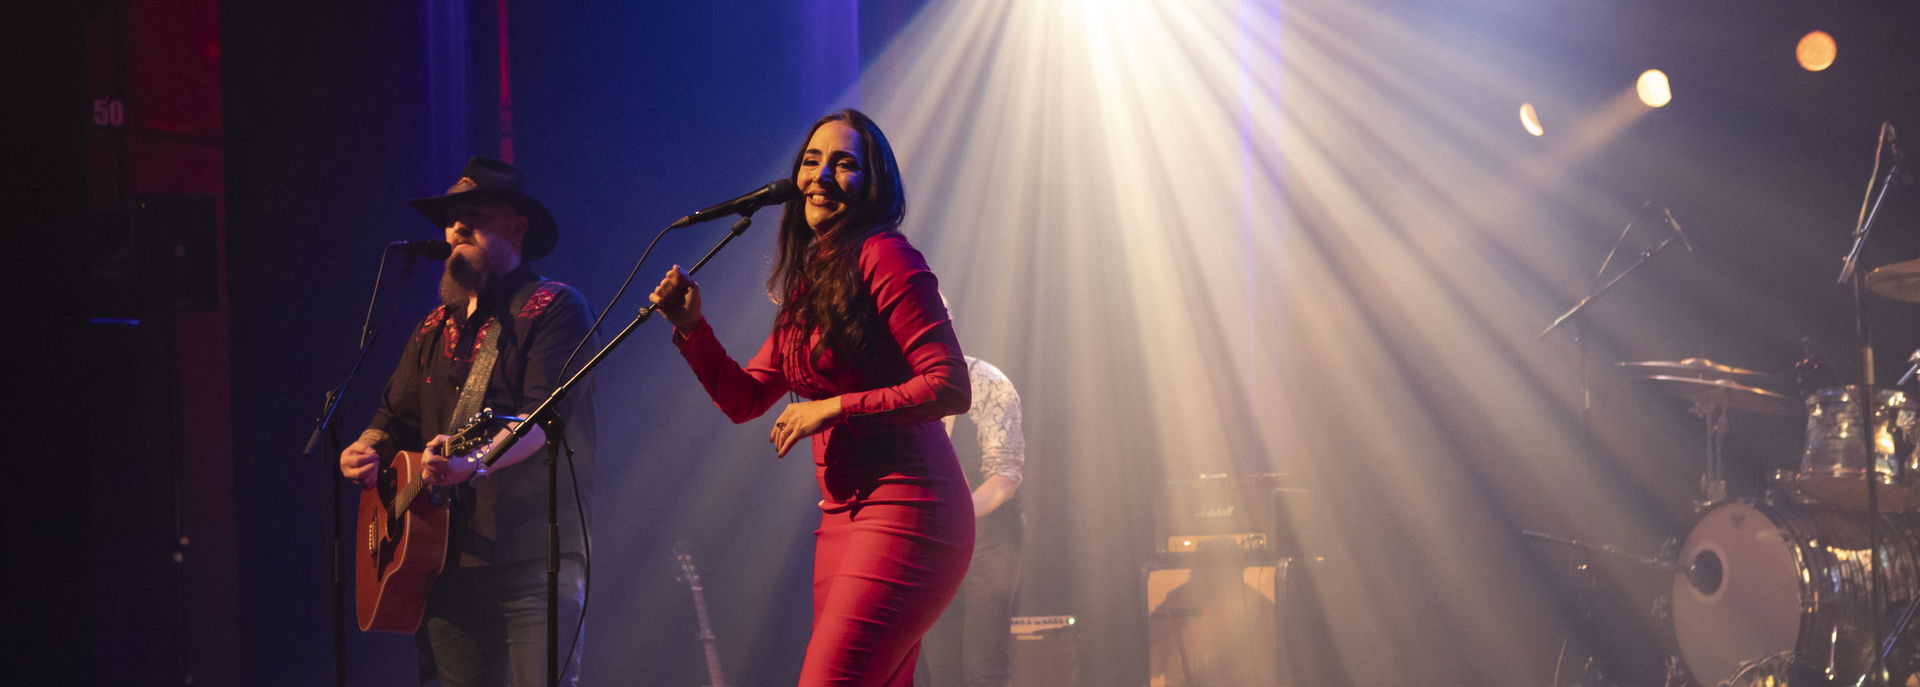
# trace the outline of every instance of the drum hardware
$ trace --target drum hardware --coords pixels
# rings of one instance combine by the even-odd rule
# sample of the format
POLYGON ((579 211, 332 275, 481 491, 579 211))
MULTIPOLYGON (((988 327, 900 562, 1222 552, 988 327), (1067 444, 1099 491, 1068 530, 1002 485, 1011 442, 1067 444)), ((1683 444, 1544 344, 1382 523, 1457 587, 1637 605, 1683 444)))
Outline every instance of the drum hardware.
MULTIPOLYGON (((1543 542, 1571 550, 1575 556, 1570 570, 1581 626, 1580 633, 1594 632, 1594 600, 1597 581, 1594 569, 1594 558, 1597 554, 1648 568, 1667 570, 1673 569, 1673 562, 1634 553, 1614 545, 1592 543, 1531 530, 1521 530, 1522 538, 1543 542)), ((1580 686, 1591 687, 1613 684, 1607 675, 1606 667, 1599 657, 1590 652, 1582 664, 1580 686)), ((1552 683, 1553 687, 1560 687, 1561 670, 1565 663, 1566 650, 1572 639, 1571 634, 1564 638, 1556 660, 1552 683)), ((1678 661, 1669 657, 1669 687, 1677 687, 1686 683, 1672 681, 1672 667, 1678 661)))
MULTIPOLYGON (((1692 413, 1704 420, 1707 445, 1705 467, 1701 482, 1701 496, 1696 505, 1701 512, 1728 499, 1724 470, 1724 443, 1729 431, 1729 411, 1769 415, 1795 415, 1799 405, 1790 398, 1777 392, 1738 383, 1725 378, 1711 379, 1665 375, 1652 375, 1642 379, 1658 386, 1663 392, 1692 401, 1692 413)), ((1699 361, 1692 366, 1702 371, 1737 370, 1743 373, 1752 372, 1693 358, 1699 361)), ((1668 363, 1653 361, 1649 363, 1633 363, 1636 367, 1668 363)))
POLYGON ((1644 373, 1650 376, 1691 377, 1704 380, 1741 379, 1760 381, 1778 380, 1780 376, 1770 373, 1735 367, 1696 357, 1672 361, 1657 360, 1620 362, 1617 366, 1628 372, 1644 373))
POLYGON ((1539 541, 1578 551, 1597 553, 1623 561, 1646 567, 1670 571, 1674 570, 1676 565, 1673 560, 1633 553, 1615 545, 1592 543, 1531 530, 1521 530, 1522 537, 1539 541))
POLYGON ((1817 351, 1811 337, 1804 336, 1799 340, 1805 356, 1794 365, 1795 390, 1802 395, 1821 389, 1841 385, 1838 377, 1817 351))
POLYGON ((1891 300, 1909 303, 1920 304, 1920 258, 1888 264, 1874 269, 1866 276, 1865 285, 1868 291, 1891 300))
POLYGON ((1802 411, 1800 402, 1790 396, 1763 388, 1743 384, 1726 379, 1706 379, 1665 375, 1652 375, 1641 379, 1654 383, 1670 395, 1692 401, 1697 408, 1720 408, 1749 413, 1779 416, 1799 416, 1802 411))
POLYGON ((1915 599, 1907 604, 1901 616, 1892 627, 1879 650, 1879 662, 1884 666, 1892 659, 1891 654, 1899 645, 1898 641, 1910 627, 1915 617, 1916 611, 1920 611, 1920 599, 1915 599))
POLYGON ((1792 469, 1776 469, 1770 473, 1762 498, 1768 505, 1809 505, 1813 503, 1812 499, 1798 489, 1799 471, 1792 469))
POLYGON ((1905 387, 1920 371, 1920 349, 1916 349, 1908 358, 1910 365, 1909 369, 1901 376, 1894 386, 1894 388, 1898 388, 1905 387))
POLYGON ((1697 684, 1687 670, 1681 658, 1677 656, 1669 656, 1666 662, 1666 668, 1662 687, 1684 687, 1697 684))
POLYGON ((1716 687, 1784 687, 1789 683, 1790 669, 1794 655, 1792 651, 1784 651, 1771 654, 1742 663, 1733 676, 1719 683, 1716 687))

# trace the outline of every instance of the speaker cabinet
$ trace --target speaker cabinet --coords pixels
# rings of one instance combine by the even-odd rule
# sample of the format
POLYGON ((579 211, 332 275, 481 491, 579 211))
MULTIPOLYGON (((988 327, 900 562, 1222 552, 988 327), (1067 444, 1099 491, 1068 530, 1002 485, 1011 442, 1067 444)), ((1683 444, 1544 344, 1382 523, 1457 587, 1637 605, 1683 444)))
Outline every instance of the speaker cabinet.
POLYGON ((1078 636, 1073 616, 1023 616, 1012 618, 1010 649, 1012 687, 1074 687, 1078 686, 1078 636))
POLYGON ((1319 605, 1311 591, 1310 574, 1319 560, 1297 558, 1261 559, 1258 551, 1159 554, 1147 567, 1145 579, 1150 687, 1273 687, 1335 687, 1344 684, 1319 605))
POLYGON ((1196 687, 1204 685, 1277 685, 1281 684, 1281 643, 1279 631, 1279 591, 1284 568, 1281 564, 1262 565, 1208 565, 1148 570, 1147 595, 1150 687, 1196 687))
POLYGON ((219 307, 219 265, 216 199, 211 195, 144 195, 135 199, 133 224, 137 239, 139 284, 145 307, 150 310, 173 311, 210 311, 219 307))

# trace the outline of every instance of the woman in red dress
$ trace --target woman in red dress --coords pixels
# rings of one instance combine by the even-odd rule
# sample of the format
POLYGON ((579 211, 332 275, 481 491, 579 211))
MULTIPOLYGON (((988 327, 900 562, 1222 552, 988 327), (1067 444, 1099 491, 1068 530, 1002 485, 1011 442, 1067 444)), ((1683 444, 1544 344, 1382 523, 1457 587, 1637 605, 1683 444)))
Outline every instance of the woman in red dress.
POLYGON ((816 476, 823 494, 813 573, 813 624, 799 685, 910 686, 921 637, 952 598, 965 572, 974 541, 971 495, 939 418, 968 410, 971 386, 956 335, 925 260, 896 229, 904 217, 904 192, 893 153, 880 129, 862 113, 846 109, 817 121, 792 166, 800 197, 786 202, 768 293, 780 305, 771 334, 743 368, 727 355, 701 313, 698 287, 675 266, 649 297, 674 326, 673 340, 715 403, 737 424, 762 415, 788 391, 810 400, 787 404, 769 436, 779 456, 810 435, 816 476))

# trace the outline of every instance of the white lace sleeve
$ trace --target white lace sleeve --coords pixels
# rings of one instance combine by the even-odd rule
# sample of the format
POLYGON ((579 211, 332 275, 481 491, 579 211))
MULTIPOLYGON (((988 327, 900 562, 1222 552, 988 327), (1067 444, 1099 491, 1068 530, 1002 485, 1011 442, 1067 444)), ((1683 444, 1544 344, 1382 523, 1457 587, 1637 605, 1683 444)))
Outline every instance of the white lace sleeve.
POLYGON ((977 428, 977 438, 982 450, 982 474, 1000 474, 1018 483, 1022 480, 1025 457, 1025 443, 1022 431, 1020 399, 1017 390, 1001 370, 987 362, 969 358, 969 374, 972 390, 972 406, 969 414, 977 428))

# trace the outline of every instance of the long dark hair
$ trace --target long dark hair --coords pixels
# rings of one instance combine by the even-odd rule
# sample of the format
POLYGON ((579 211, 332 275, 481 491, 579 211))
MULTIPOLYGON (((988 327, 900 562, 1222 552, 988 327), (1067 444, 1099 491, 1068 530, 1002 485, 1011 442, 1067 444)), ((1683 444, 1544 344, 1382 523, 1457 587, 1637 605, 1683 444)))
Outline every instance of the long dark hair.
POLYGON ((846 109, 823 116, 808 131, 789 169, 789 178, 796 177, 812 136, 822 125, 839 120, 860 133, 864 187, 850 203, 847 217, 819 237, 806 222, 803 196, 787 200, 780 223, 776 258, 767 283, 768 294, 780 307, 776 325, 795 325, 802 333, 818 326, 823 336, 810 355, 816 357, 830 349, 838 356, 857 356, 876 343, 876 330, 881 330, 870 293, 862 285, 858 268, 859 251, 865 239, 879 232, 896 230, 905 217, 904 187, 892 148, 881 130, 868 116, 856 110, 846 109))

